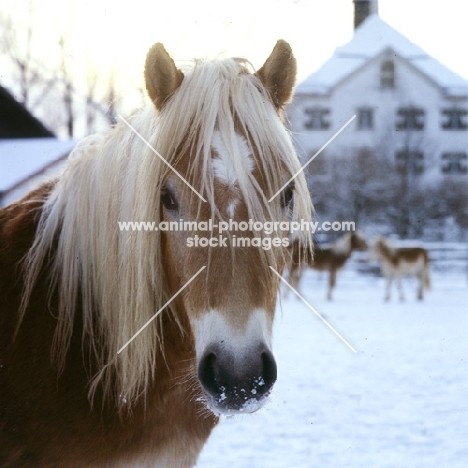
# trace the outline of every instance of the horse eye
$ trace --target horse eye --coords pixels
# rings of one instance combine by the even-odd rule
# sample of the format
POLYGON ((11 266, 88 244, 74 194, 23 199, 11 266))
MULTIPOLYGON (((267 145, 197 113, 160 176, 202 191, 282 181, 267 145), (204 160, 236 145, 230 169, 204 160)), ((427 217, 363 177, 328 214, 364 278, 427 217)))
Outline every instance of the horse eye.
POLYGON ((178 207, 177 203, 174 196, 166 189, 162 191, 161 196, 161 201, 164 206, 167 210, 173 211, 177 209, 178 207))
POLYGON ((282 208, 286 208, 291 202, 293 198, 294 192, 294 184, 289 184, 282 193, 281 196, 281 206, 282 208))

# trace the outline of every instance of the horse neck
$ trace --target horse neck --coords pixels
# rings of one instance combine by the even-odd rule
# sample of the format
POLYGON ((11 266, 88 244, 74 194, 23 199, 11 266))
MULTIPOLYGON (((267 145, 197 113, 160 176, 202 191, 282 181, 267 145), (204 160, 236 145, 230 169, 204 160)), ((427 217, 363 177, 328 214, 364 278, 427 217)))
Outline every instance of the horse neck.
POLYGON ((352 248, 351 237, 348 233, 336 242, 334 244, 331 249, 334 254, 338 256, 343 256, 347 258, 351 255, 352 248))
POLYGON ((393 261, 395 257, 396 252, 395 248, 391 246, 387 243, 385 241, 381 241, 378 245, 378 252, 380 256, 384 259, 388 261, 393 261))

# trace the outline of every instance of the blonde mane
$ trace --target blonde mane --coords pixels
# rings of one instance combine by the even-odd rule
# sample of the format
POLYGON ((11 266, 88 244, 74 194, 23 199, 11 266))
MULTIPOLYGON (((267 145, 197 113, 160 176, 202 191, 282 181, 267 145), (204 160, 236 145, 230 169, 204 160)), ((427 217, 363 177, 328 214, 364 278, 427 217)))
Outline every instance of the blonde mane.
MULTIPOLYGON (((134 343, 117 356, 117 350, 133 336, 169 298, 161 249, 161 232, 121 232, 118 228, 118 221, 161 221, 160 196, 162 185, 171 171, 146 144, 121 121, 116 127, 103 136, 94 136, 84 140, 73 152, 65 172, 56 183, 44 205, 34 243, 24 263, 25 287, 21 309, 21 318, 25 314, 33 288, 45 264, 51 262, 50 291, 58 291, 58 321, 52 352, 56 364, 63 367, 70 342, 78 302, 82 311, 83 343, 89 343, 91 355, 100 371, 94 376, 90 388, 91 401, 97 388, 102 385, 103 395, 114 399, 121 409, 143 395, 154 376, 154 363, 161 346, 160 324, 153 321, 134 343)), ((289 136, 259 78, 250 72, 246 61, 235 58, 196 63, 185 75, 180 87, 159 113, 152 104, 130 116, 129 123, 173 166, 185 155, 190 154, 189 179, 203 195, 217 217, 211 165, 211 144, 214 132, 218 130, 227 143, 232 142, 235 130, 243 133, 254 150, 267 192, 263 193, 254 176, 243 167, 242 158, 233 154, 233 163, 239 183, 239 189, 251 218, 260 220, 278 215, 267 201, 285 182, 284 176, 296 173, 300 167, 289 136)), ((292 219, 309 219, 311 214, 310 199, 302 173, 295 181, 296 193, 292 219)), ((193 194, 194 203, 204 203, 193 194)), ((268 255, 266 251, 265 260, 267 269, 268 255)))

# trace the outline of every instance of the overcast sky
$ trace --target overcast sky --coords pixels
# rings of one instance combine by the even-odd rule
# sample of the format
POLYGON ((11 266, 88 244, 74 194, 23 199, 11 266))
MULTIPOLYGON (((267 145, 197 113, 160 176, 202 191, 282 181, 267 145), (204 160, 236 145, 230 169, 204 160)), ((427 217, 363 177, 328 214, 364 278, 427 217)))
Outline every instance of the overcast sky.
MULTIPOLYGON (((170 53, 177 59, 212 56, 222 53, 248 57, 256 67, 261 66, 279 37, 290 41, 299 62, 299 78, 305 78, 331 56, 336 47, 349 41, 353 32, 353 0, 212 0, 182 1, 134 0, 123 2, 116 0, 32 0, 21 2, 14 0, 2 0, 1 12, 13 14, 21 32, 21 24, 29 17, 26 9, 29 2, 33 11, 30 17, 33 21, 35 55, 45 61, 54 59, 47 56, 53 51, 60 31, 67 35, 68 59, 78 67, 90 61, 100 70, 113 66, 135 83, 140 79, 145 55, 150 45, 158 41, 163 42, 170 53)), ((433 56, 468 80, 468 62, 466 48, 468 44, 468 2, 461 0, 430 1, 424 0, 379 0, 379 13, 383 19, 433 56)))

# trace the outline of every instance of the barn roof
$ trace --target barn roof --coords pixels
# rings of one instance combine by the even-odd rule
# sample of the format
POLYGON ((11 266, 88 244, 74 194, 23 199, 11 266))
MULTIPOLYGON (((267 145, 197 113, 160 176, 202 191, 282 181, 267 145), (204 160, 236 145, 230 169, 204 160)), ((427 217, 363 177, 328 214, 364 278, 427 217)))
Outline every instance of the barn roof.
POLYGON ((28 111, 24 105, 15 100, 12 94, 4 87, 0 86, 0 139, 11 138, 39 138, 43 137, 48 138, 55 135, 49 130, 37 119, 28 111))
POLYGON ((6 193, 14 189, 31 178, 43 173, 53 166, 65 161, 69 153, 76 143, 74 140, 62 141, 55 138, 30 138, 26 139, 0 139, 0 193, 6 193))

